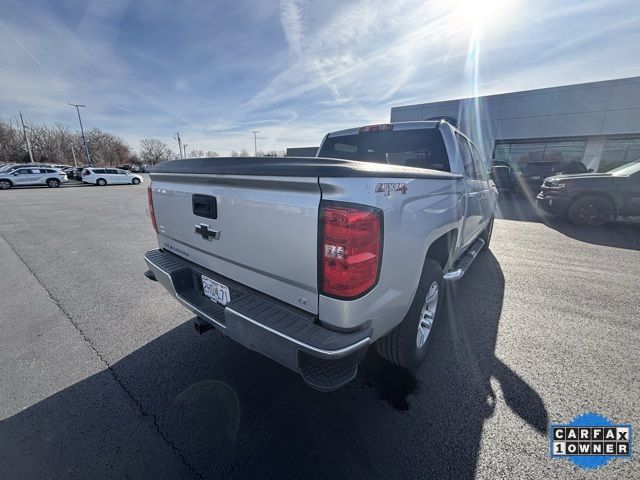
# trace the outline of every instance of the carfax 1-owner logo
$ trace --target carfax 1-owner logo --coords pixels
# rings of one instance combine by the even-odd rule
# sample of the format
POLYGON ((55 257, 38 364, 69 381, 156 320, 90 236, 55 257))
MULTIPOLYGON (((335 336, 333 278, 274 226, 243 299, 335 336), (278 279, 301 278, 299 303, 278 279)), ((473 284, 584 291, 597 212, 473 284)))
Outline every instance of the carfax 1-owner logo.
POLYGON ((628 424, 615 424, 606 417, 595 413, 585 413, 574 417, 568 424, 550 424, 549 428, 550 442, 550 456, 555 459, 560 458, 568 459, 580 468, 592 469, 602 467, 612 459, 630 457, 632 453, 632 427, 628 424))

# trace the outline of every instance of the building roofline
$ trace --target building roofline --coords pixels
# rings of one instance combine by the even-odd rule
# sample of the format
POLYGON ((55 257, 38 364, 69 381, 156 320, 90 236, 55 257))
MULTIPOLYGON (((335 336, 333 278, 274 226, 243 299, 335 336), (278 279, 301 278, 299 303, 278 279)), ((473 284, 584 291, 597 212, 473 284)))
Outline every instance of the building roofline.
POLYGON ((483 99, 488 99, 500 97, 508 95, 523 95, 549 93, 562 89, 566 89, 582 87, 594 87, 600 85, 615 83, 631 83, 640 82, 640 76, 632 76, 628 77, 618 78, 571 84, 567 84, 524 90, 518 90, 482 95, 475 97, 472 96, 428 101, 406 105, 391 106, 391 109, 402 109, 416 107, 429 104, 429 105, 456 102, 464 100, 483 99))

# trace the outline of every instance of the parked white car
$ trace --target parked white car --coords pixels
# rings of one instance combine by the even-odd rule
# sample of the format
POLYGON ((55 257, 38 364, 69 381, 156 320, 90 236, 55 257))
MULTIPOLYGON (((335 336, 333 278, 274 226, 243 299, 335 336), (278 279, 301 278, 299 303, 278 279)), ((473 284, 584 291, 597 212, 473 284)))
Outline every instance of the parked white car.
POLYGON ((0 172, 0 189, 8 189, 15 186, 42 185, 46 185, 52 188, 58 188, 60 184, 68 181, 66 174, 59 170, 53 168, 37 167, 27 167, 13 170, 0 172))
POLYGON ((86 183, 97 184, 95 185, 103 186, 109 184, 130 184, 137 185, 143 182, 143 177, 139 175, 131 173, 125 170, 114 168, 95 168, 85 168, 82 173, 82 181, 86 183))

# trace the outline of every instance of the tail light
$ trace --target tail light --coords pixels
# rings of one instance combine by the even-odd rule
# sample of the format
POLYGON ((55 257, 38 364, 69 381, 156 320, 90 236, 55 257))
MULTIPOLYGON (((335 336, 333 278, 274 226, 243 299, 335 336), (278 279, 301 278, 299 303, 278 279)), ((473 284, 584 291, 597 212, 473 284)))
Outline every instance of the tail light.
POLYGON ((148 206, 152 224, 155 231, 158 232, 157 224, 153 205, 153 195, 151 186, 149 186, 147 190, 148 196, 148 206))
POLYGON ((322 294, 343 299, 352 299, 361 296, 374 287, 378 280, 382 254, 383 215, 380 209, 368 206, 344 203, 323 202, 321 206, 320 219, 320 246, 319 257, 320 283, 322 294))

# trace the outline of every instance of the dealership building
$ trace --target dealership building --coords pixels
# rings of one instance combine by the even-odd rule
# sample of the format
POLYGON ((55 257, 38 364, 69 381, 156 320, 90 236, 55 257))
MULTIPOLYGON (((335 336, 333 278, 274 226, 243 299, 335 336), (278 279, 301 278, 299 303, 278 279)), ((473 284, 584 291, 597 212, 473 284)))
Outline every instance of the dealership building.
POLYGON ((391 122, 429 120, 454 117, 459 120, 459 128, 480 146, 488 157, 506 162, 517 169, 521 163, 535 161, 581 161, 588 168, 598 171, 606 171, 630 161, 640 160, 640 77, 628 78, 524 91, 462 99, 395 107, 391 108, 391 122))

